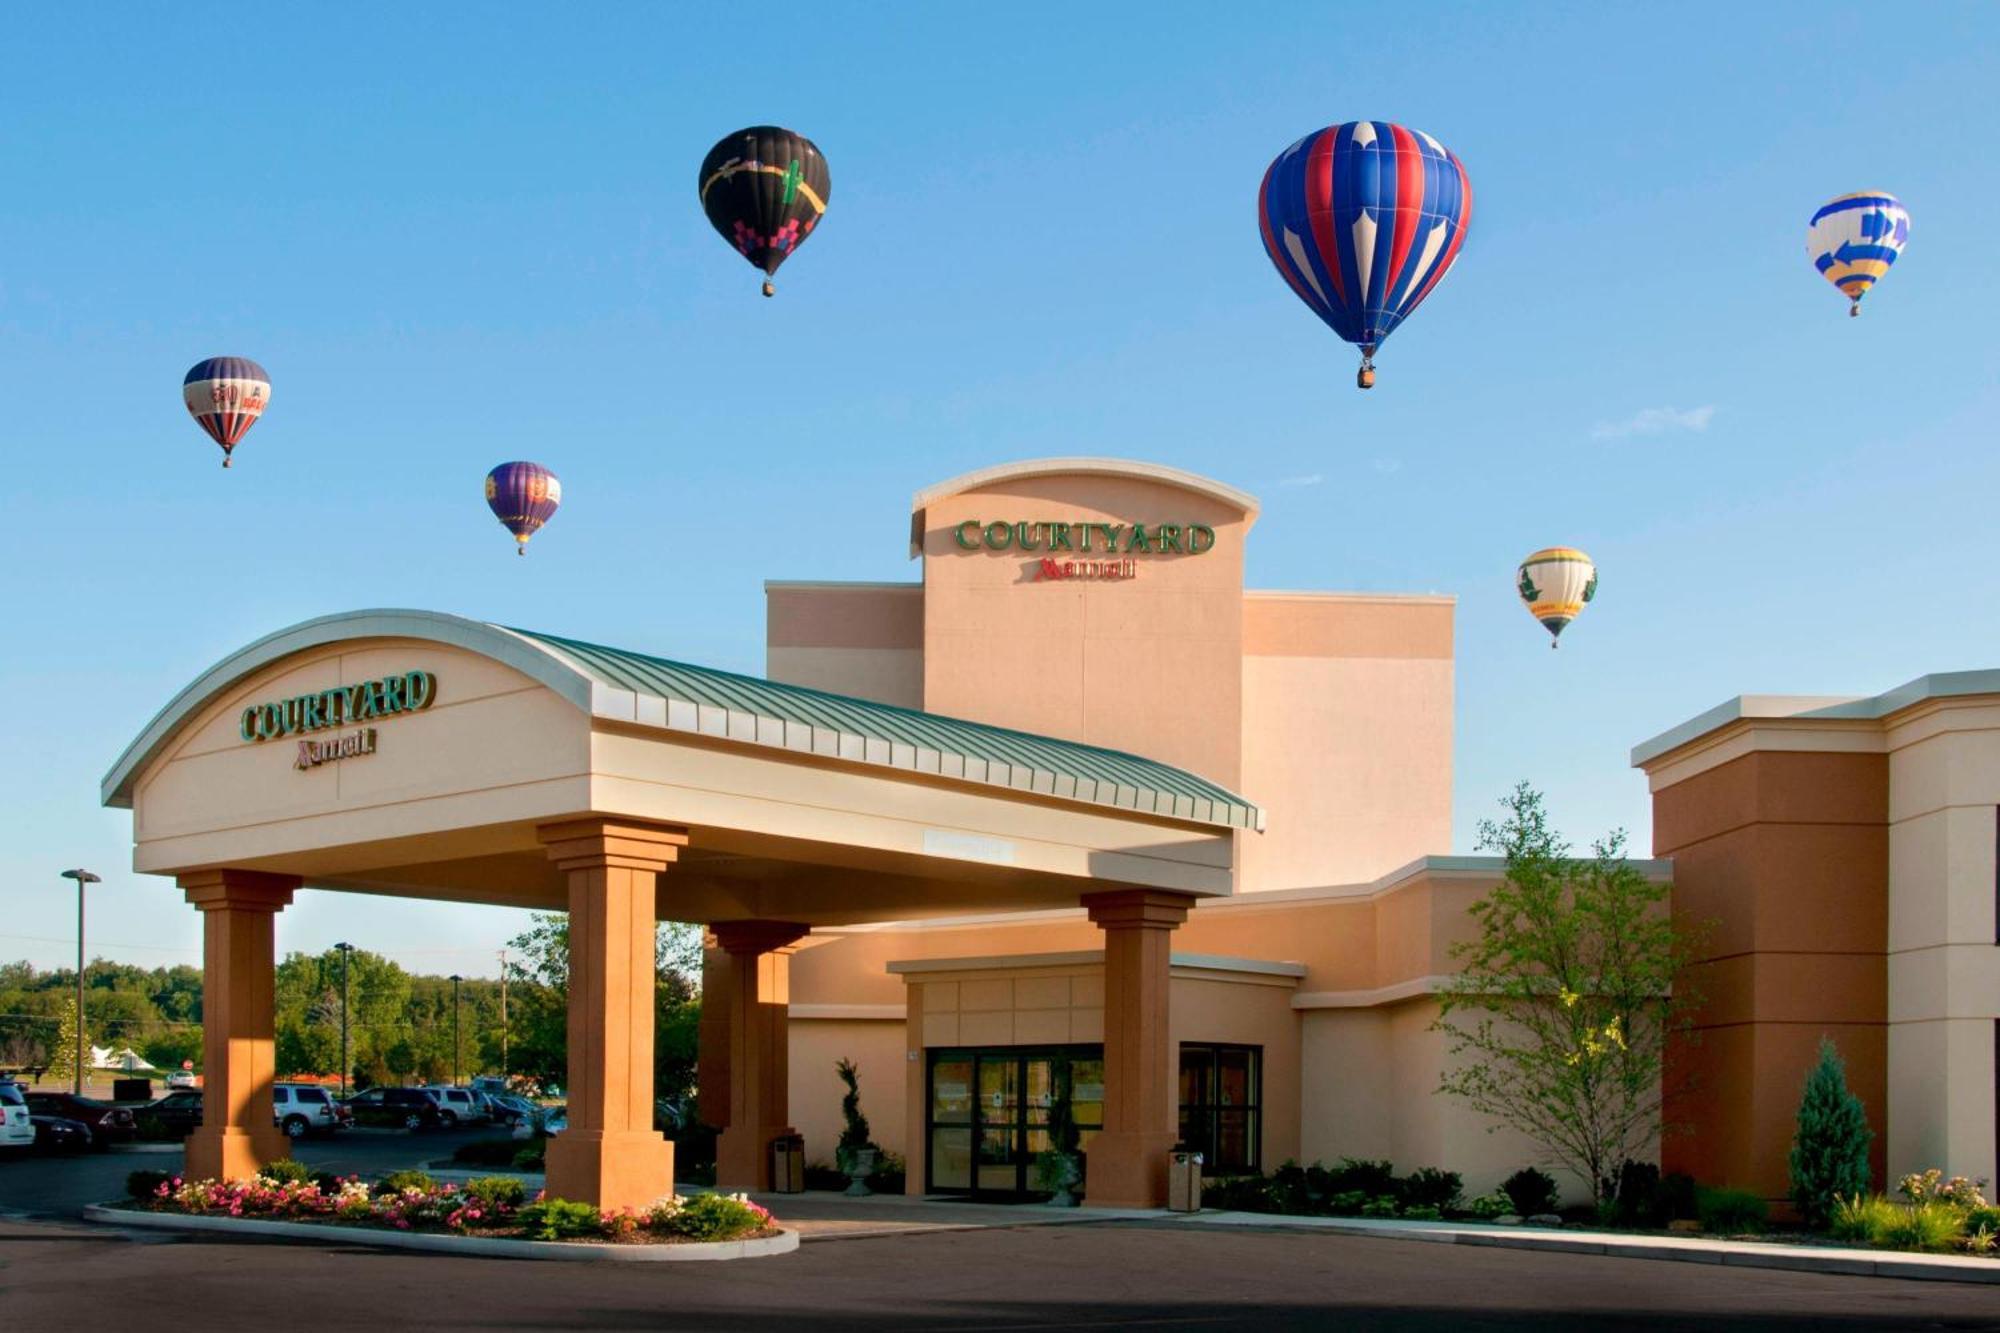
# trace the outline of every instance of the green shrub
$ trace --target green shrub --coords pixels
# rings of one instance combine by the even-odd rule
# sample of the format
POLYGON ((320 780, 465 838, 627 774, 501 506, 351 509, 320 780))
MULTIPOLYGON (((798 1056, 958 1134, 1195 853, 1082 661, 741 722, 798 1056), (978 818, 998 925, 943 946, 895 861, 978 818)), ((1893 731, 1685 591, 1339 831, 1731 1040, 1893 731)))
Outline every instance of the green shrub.
POLYGON ((377 1195, 397 1194, 409 1190, 419 1190, 427 1193, 436 1189, 437 1183, 433 1177, 420 1170, 406 1169, 392 1172, 382 1178, 373 1189, 377 1195))
POLYGON ((126 1193, 133 1199, 144 1200, 153 1198, 161 1185, 169 1183, 172 1178, 170 1174, 163 1171, 142 1169, 130 1172, 126 1179, 126 1193))
MULTIPOLYGON (((886 1150, 880 1150, 876 1172, 869 1180, 870 1188, 880 1194, 901 1194, 906 1192, 907 1176, 907 1163, 905 1158, 899 1154, 886 1150)), ((1080 1172, 1084 1164, 1084 1160, 1079 1154, 1076 1159, 1080 1172)))
POLYGON ((2000 1206, 1985 1204, 1965 1210, 1965 1225, 1968 1233, 1982 1230, 2000 1235, 2000 1206))
POLYGON ((452 1160, 458 1163, 471 1166, 504 1167, 511 1164, 519 1149, 511 1137, 475 1140, 461 1145, 454 1150, 452 1160))
POLYGON ((1504 1194, 1496 1192, 1472 1198, 1465 1206, 1465 1211, 1475 1219, 1489 1221, 1514 1213, 1514 1206, 1511 1200, 1504 1194))
POLYGON ((540 1173, 545 1170, 545 1140, 532 1142, 515 1153, 512 1162, 513 1169, 520 1172, 540 1173))
POLYGON ((309 1167, 295 1159, 285 1158, 265 1164, 258 1172, 260 1177, 281 1184, 303 1184, 312 1180, 313 1172, 309 1167))
POLYGON ((1891 1206, 1891 1215, 1887 1223, 1871 1236, 1871 1243, 1887 1248, 1923 1252, 1941 1252, 1953 1248, 1965 1227, 1964 1211, 1943 1202, 1927 1201, 1905 1207, 1891 1206))
POLYGON ((761 1230, 767 1224, 767 1216, 744 1202, 720 1194, 702 1194, 689 1199, 677 1210, 658 1210, 648 1218, 647 1226, 658 1234, 673 1236, 692 1241, 721 1241, 733 1239, 761 1230))
POLYGON ((1368 1217, 1395 1217, 1398 1211, 1398 1201, 1393 1195, 1382 1195, 1366 1200, 1361 1209, 1361 1215, 1368 1217))
POLYGON ((1558 1186, 1553 1177, 1531 1166, 1516 1172, 1501 1184, 1500 1190, 1512 1201, 1514 1213, 1524 1217, 1552 1212, 1558 1200, 1558 1186))
POLYGON ((1704 1230, 1719 1234, 1746 1234, 1763 1232, 1769 1209, 1762 1197, 1750 1191, 1721 1188, 1702 1188, 1697 1190, 1696 1203, 1697 1214, 1704 1230))
POLYGON ((546 1199, 526 1206, 518 1216, 519 1223, 538 1239, 549 1241, 599 1236, 603 1234, 602 1218, 596 1206, 587 1202, 576 1202, 559 1199, 546 1199))
POLYGON ((1441 1210, 1437 1207, 1428 1205, 1407 1205, 1403 1210, 1401 1215, 1406 1219, 1432 1221, 1441 1220, 1443 1215, 1441 1210))
POLYGON ((1336 1215, 1354 1215, 1360 1213, 1369 1200, 1369 1195, 1360 1190, 1348 1190, 1332 1195, 1328 1201, 1328 1210, 1336 1215))
POLYGON ((1866 1194, 1871 1182, 1868 1155, 1872 1137, 1861 1101, 1847 1088, 1843 1064, 1832 1041, 1822 1037, 1817 1065, 1807 1077, 1797 1117, 1797 1127, 1789 1158, 1790 1194, 1803 1220, 1812 1228, 1826 1227, 1838 1200, 1866 1194))
POLYGON ((1462 1177, 1459 1173, 1428 1167, 1418 1169, 1399 1182, 1397 1193, 1407 1206, 1426 1207, 1440 1211, 1457 1205, 1462 1197, 1462 1177))
POLYGON ((1828 1214, 1827 1228, 1832 1238, 1871 1244, 1895 1222, 1899 1207, 1882 1196, 1857 1195, 1836 1199, 1828 1214))
POLYGON ((1324 1185, 1327 1196, 1342 1192, 1357 1191, 1369 1196, 1400 1194, 1392 1163, 1388 1161, 1359 1159, 1344 1156, 1333 1167, 1324 1169, 1324 1185))
POLYGON ((1267 1181, 1260 1175, 1206 1178, 1203 1185, 1203 1203, 1205 1207, 1228 1211, 1271 1212, 1267 1181))
POLYGON ((525 1186, 518 1179, 502 1176, 472 1178, 462 1185, 461 1192, 466 1198, 475 1202, 484 1210, 520 1207, 526 1196, 525 1186))

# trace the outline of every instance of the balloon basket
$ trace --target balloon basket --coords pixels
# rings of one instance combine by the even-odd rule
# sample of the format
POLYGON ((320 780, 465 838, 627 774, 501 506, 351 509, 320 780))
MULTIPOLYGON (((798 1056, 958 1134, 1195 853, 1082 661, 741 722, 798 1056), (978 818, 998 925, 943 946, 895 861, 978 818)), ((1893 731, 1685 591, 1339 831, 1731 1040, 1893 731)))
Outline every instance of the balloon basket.
POLYGON ((1375 372, 1371 365, 1365 364, 1358 369, 1356 377, 1356 384, 1359 389, 1366 390, 1374 388, 1375 372))
POLYGON ((1849 315, 1851 319, 1853 317, 1858 317, 1860 308, 1858 300, 1850 305, 1849 315))
POLYGON ((773 282, 767 281, 762 284, 762 295, 767 298, 775 296, 775 286, 773 282))

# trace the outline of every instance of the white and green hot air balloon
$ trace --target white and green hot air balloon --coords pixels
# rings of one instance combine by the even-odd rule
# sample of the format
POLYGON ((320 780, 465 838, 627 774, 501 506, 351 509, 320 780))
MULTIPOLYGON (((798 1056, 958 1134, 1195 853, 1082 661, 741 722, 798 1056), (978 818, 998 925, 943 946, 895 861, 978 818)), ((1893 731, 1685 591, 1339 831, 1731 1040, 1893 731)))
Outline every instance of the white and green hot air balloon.
POLYGON ((1517 590, 1522 602, 1552 636, 1552 649, 1558 646, 1559 636, 1595 596, 1598 579, 1594 563, 1584 551, 1568 547, 1553 547, 1537 551, 1520 562, 1517 578, 1517 590))

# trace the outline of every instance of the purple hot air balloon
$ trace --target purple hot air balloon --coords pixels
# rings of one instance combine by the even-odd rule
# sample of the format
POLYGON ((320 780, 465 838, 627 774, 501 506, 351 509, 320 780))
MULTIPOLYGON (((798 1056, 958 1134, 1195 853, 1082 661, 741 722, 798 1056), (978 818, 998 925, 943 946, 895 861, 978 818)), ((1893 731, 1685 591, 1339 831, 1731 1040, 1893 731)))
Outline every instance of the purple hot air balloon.
POLYGON ((184 403, 198 425, 224 450, 223 467, 230 467, 232 450, 260 416, 269 401, 271 389, 268 373, 252 359, 237 357, 212 357, 200 362, 190 369, 184 379, 184 403))
POLYGON ((485 494, 488 505, 498 520, 516 537, 518 554, 525 555, 526 543, 557 511, 561 500, 561 484, 555 474, 541 464, 525 461, 513 461, 499 464, 488 475, 485 482, 485 494))

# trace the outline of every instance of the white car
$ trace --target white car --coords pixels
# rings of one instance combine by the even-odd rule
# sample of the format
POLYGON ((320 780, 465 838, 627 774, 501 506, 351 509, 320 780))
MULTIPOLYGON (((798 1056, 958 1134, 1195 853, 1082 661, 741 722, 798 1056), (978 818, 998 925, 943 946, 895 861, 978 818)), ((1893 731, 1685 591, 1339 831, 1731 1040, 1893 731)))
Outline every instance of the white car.
POLYGON ((166 1085, 169 1090, 196 1088, 198 1086, 196 1076, 192 1071, 184 1070, 175 1070, 168 1075, 166 1085))
POLYGON ((324 1089, 313 1085, 295 1084, 276 1084, 273 1088, 274 1121, 289 1139, 297 1140, 313 1134, 330 1135, 340 1128, 340 1121, 333 1100, 324 1089))
POLYGON ((462 1123, 469 1124, 476 1123, 487 1118, 483 1102, 466 1088, 446 1085, 431 1085, 421 1089, 437 1104, 444 1126, 450 1128, 462 1123))
POLYGON ((11 1081, 0 1081, 0 1148, 11 1152, 32 1150, 35 1142, 36 1132, 26 1100, 20 1087, 11 1081))

